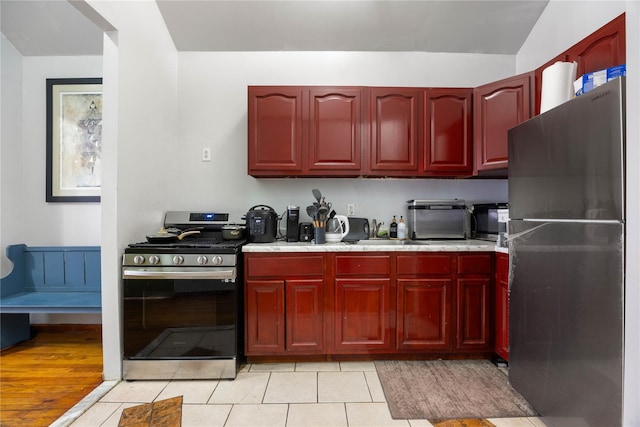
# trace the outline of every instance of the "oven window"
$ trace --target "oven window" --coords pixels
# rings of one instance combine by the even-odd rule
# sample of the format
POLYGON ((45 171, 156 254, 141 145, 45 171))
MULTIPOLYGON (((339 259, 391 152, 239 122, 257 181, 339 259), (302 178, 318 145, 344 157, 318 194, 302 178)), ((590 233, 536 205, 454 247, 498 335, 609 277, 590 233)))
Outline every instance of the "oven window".
POLYGON ((214 280, 192 279, 161 280, 157 279, 124 280, 123 325, 124 357, 131 360, 150 359, 196 359, 235 356, 237 347, 237 321, 238 305, 236 284, 214 280))

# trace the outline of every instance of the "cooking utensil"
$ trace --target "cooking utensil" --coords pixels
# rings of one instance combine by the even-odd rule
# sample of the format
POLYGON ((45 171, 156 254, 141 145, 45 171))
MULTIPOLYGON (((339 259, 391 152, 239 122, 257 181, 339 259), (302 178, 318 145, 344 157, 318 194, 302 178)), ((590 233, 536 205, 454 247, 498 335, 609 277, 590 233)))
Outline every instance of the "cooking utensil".
POLYGON ((312 192, 313 195, 316 199, 319 204, 321 201, 322 195, 319 189, 313 189, 312 192))
POLYGON ((316 225, 317 227, 318 213, 318 207, 314 206, 316 205, 311 205, 306 208, 307 215, 308 214, 312 219, 315 227, 316 225))
POLYGON ((222 235, 223 240, 236 240, 242 238, 246 229, 246 226, 239 225, 235 224, 228 224, 221 227, 222 235))
POLYGON ((148 243, 169 243, 181 240, 186 236, 196 234, 200 234, 200 230, 194 230, 181 232, 180 234, 173 233, 168 231, 163 227, 157 233, 150 235, 146 236, 148 243))

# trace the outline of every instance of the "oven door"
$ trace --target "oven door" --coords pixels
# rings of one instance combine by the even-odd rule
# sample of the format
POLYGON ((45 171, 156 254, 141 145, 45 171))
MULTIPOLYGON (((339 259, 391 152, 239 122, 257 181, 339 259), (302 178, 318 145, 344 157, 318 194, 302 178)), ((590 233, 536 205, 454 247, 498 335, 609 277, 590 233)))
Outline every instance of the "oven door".
POLYGON ((236 359, 241 347, 239 317, 241 313, 241 294, 238 289, 235 267, 228 268, 190 267, 123 267, 124 286, 123 291, 123 339, 125 360, 189 360, 212 359, 236 359))

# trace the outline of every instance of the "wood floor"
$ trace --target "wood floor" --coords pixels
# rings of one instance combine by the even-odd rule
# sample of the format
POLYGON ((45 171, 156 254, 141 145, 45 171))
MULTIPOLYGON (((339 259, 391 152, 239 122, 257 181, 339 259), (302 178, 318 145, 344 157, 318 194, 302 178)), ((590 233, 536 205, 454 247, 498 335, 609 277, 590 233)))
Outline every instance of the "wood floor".
POLYGON ((50 324, 46 327, 35 327, 36 336, 30 340, 0 352, 0 427, 25 426, 36 427, 49 425, 102 383, 102 375, 103 365, 100 327, 95 325, 66 325, 59 327, 50 324))

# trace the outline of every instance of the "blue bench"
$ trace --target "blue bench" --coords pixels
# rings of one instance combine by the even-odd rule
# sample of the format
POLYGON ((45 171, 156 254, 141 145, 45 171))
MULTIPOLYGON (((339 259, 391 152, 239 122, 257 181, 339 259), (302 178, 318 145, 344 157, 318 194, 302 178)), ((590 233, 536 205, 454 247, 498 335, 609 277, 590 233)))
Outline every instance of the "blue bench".
POLYGON ((13 263, 13 268, 10 274, 0 280, 0 350, 31 337, 29 313, 101 313, 101 267, 99 246, 78 246, 28 247, 23 244, 7 246, 6 255, 13 263))

